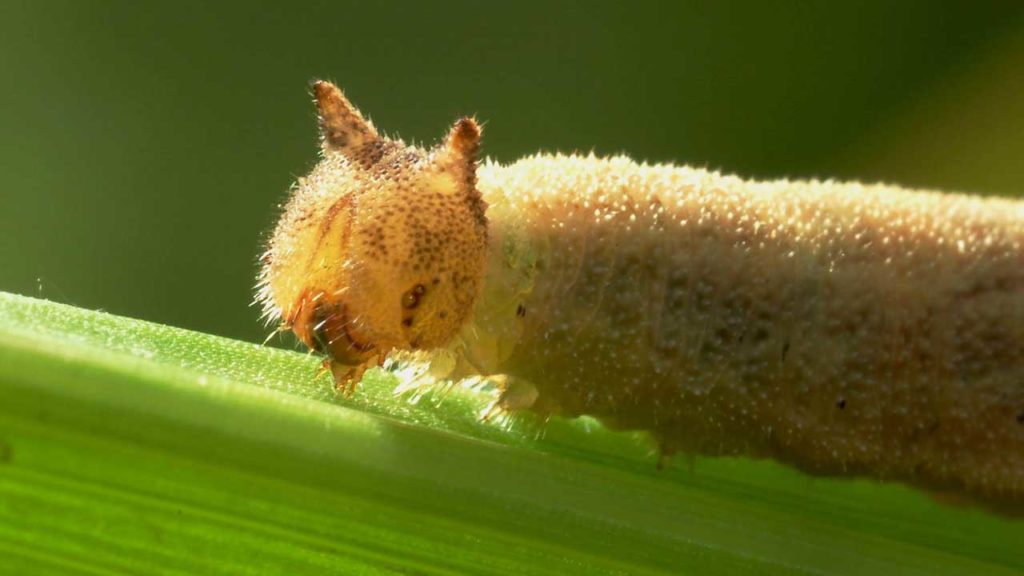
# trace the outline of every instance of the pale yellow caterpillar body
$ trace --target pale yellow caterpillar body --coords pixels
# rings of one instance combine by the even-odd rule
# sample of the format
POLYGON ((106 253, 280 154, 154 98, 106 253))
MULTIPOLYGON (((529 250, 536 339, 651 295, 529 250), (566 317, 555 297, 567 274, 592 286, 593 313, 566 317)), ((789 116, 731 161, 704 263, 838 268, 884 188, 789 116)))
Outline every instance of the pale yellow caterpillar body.
POLYGON ((476 161, 480 130, 472 119, 459 120, 444 142, 429 152, 380 136, 332 84, 315 84, 325 157, 296 187, 265 254, 259 296, 269 318, 278 319, 310 347, 324 353, 339 385, 350 386, 389 353, 412 350, 437 351, 455 359, 449 377, 487 376, 504 387, 501 407, 568 416, 592 415, 613 428, 649 430, 665 453, 766 456, 813 473, 865 475, 958 495, 1010 514, 1024 508, 1024 202, 874 185, 809 181, 752 181, 683 166, 641 164, 624 157, 538 155, 507 165, 476 161))

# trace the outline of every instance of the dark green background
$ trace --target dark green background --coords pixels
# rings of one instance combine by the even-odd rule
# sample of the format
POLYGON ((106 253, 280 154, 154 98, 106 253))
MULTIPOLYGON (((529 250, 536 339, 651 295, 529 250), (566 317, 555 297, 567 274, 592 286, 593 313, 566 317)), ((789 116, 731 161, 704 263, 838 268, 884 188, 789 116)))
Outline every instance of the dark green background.
POLYGON ((896 181, 910 185, 1010 194, 1024 187, 1024 3, 916 2, 832 3, 660 3, 462 2, 433 6, 417 3, 220 4, 178 1, 157 6, 106 2, 3 2, 0 18, 0 289, 255 341, 266 334, 250 304, 258 252, 290 183, 316 160, 316 141, 307 81, 318 76, 333 79, 388 133, 431 144, 457 116, 473 112, 485 122, 485 153, 503 162, 539 150, 624 152, 645 160, 685 162, 760 177, 833 177, 896 181))

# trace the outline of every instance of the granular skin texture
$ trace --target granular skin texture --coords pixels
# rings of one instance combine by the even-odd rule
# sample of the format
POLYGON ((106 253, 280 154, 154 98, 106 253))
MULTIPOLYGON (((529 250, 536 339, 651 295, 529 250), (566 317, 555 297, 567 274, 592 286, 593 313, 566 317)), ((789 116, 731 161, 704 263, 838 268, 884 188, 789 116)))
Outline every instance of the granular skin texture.
MULTIPOLYGON (((816 181, 752 181, 681 166, 640 164, 625 158, 537 155, 506 166, 476 162, 479 127, 464 118, 439 147, 427 152, 380 137, 337 91, 344 104, 325 121, 324 160, 298 185, 267 250, 259 297, 269 317, 279 319, 309 345, 325 353, 340 386, 351 386, 364 369, 396 350, 444 350, 458 359, 450 377, 489 376, 506 386, 500 407, 568 416, 592 415, 613 428, 648 430, 666 453, 769 457, 815 474, 863 475, 906 483, 1016 515, 1024 504, 1024 202, 880 186, 816 181)), ((320 82, 316 88, 333 106, 331 86, 320 82)))

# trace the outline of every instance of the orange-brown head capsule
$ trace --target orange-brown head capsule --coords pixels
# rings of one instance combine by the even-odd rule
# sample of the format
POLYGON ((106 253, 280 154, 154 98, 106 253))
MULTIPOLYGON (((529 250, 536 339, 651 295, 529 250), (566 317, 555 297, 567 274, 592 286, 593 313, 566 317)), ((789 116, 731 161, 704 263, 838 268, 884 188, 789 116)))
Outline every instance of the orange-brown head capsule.
POLYGON ((269 320, 279 320, 309 347, 327 355, 334 364, 364 368, 392 350, 427 349, 445 344, 454 337, 470 313, 481 286, 487 246, 486 206, 476 188, 476 158, 481 128, 469 117, 458 121, 444 142, 428 151, 381 136, 333 84, 319 80, 312 85, 319 114, 323 158, 310 174, 298 181, 264 255, 258 297, 269 320))

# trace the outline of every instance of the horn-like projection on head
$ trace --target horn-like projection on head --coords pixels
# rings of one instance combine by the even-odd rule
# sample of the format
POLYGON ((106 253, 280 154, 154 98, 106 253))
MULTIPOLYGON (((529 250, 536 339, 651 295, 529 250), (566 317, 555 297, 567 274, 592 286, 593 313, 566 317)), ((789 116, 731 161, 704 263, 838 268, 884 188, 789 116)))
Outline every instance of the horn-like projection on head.
POLYGON ((323 149, 346 154, 357 150, 370 142, 380 141, 381 137, 371 123, 362 116, 356 107, 352 105, 337 86, 327 81, 314 81, 313 89, 319 114, 319 124, 323 149))
POLYGON ((475 185, 475 168, 480 145, 481 131, 480 127, 474 119, 469 117, 464 117, 455 123, 437 152, 437 161, 455 172, 471 187, 466 190, 472 192, 472 186, 475 185))

